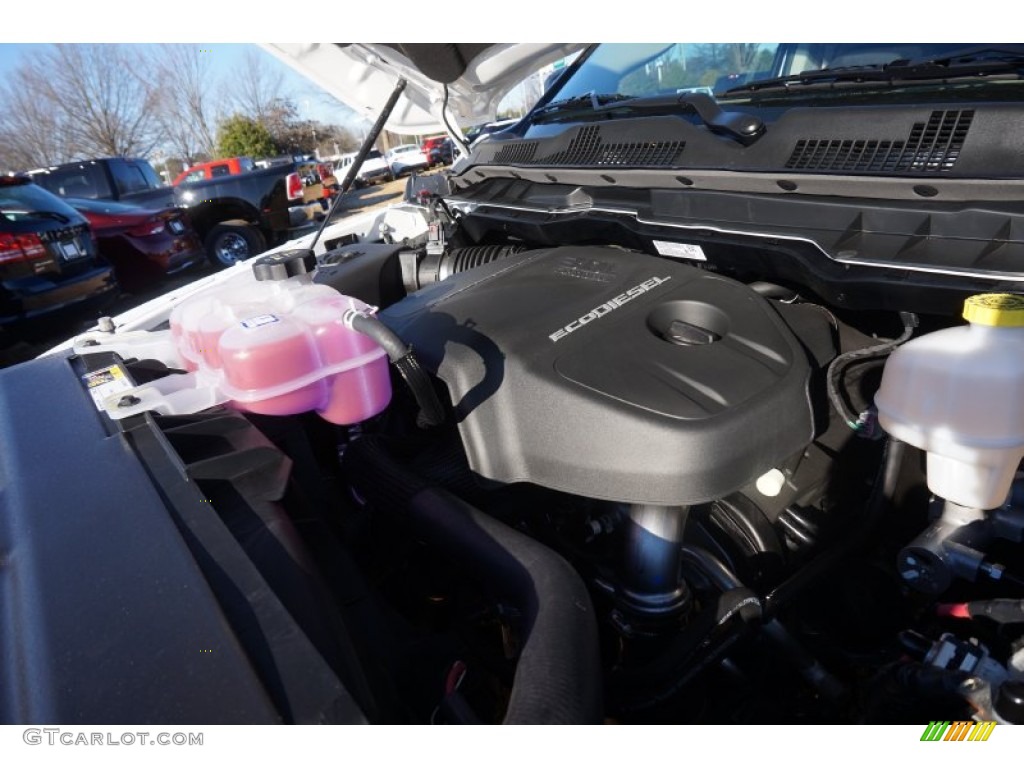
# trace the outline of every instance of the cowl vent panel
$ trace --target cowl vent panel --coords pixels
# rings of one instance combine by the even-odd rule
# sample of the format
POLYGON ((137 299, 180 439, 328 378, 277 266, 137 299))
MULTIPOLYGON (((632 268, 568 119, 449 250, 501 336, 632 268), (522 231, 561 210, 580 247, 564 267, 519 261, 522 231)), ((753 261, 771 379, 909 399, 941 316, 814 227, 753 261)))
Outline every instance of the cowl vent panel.
POLYGON ((535 157, 540 144, 535 141, 514 142, 505 145, 495 155, 492 162, 499 165, 562 167, 632 167, 665 168, 677 167, 677 161, 685 146, 685 141, 620 142, 607 143, 602 139, 600 126, 581 127, 565 149, 542 157, 535 157))
POLYGON ((932 174, 949 172, 955 165, 962 151, 974 114, 974 110, 936 110, 927 121, 915 123, 906 140, 860 139, 799 139, 785 167, 794 170, 841 172, 917 173, 932 174))

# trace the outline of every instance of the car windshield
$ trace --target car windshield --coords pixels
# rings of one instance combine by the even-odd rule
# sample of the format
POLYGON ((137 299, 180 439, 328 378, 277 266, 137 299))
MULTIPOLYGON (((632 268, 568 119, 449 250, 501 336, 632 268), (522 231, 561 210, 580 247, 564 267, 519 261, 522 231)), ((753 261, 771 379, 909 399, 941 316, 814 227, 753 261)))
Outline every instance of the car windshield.
POLYGON ((75 212, 63 201, 34 184, 21 184, 19 185, 0 185, 0 217, 8 221, 18 221, 33 218, 48 218, 56 215, 68 219, 77 217, 75 212))
POLYGON ((778 78, 799 80, 798 75, 832 73, 834 81, 853 81, 863 73, 880 72, 893 65, 942 61, 948 74, 962 75, 955 67, 959 56, 966 61, 1003 62, 1020 67, 1016 57, 1024 57, 1024 47, 1018 52, 1007 46, 971 46, 953 43, 864 43, 792 43, 675 43, 671 44, 606 44, 595 47, 576 70, 559 85, 546 102, 551 106, 585 96, 598 105, 625 98, 661 96, 686 93, 704 93, 718 97, 741 86, 778 78), (953 61, 943 61, 952 55, 953 61))
POLYGON ((71 165, 60 168, 33 174, 33 180, 54 194, 69 197, 88 198, 92 199, 110 197, 111 192, 109 183, 101 167, 94 163, 83 163, 76 165, 71 165))
POLYGON ((721 83, 762 72, 766 74, 772 70, 778 44, 676 44, 608 44, 597 47, 574 74, 565 81, 555 94, 554 100, 559 101, 589 94, 616 95, 634 97, 673 93, 683 90, 700 91, 710 93, 721 83))

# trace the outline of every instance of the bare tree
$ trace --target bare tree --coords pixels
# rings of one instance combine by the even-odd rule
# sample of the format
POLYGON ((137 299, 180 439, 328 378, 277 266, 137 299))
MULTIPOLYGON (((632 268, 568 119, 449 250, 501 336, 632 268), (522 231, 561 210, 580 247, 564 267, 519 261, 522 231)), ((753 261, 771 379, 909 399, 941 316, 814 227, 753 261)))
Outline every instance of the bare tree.
POLYGON ((216 86, 210 73, 210 57, 203 54, 195 44, 169 44, 162 47, 156 70, 157 118, 165 134, 169 150, 188 164, 192 164, 201 153, 212 157, 216 151, 216 124, 220 114, 214 99, 216 86))
POLYGON ((37 73, 37 79, 42 81, 39 93, 55 107, 67 114, 73 144, 80 153, 95 156, 112 155, 116 156, 147 155, 163 140, 161 127, 156 117, 157 95, 154 85, 155 79, 151 62, 131 46, 111 45, 76 45, 54 45, 37 73))
POLYGON ((164 140, 164 132, 155 112, 158 100, 155 74, 151 64, 134 46, 61 44, 53 46, 22 64, 0 90, 0 135, 3 139, 4 163, 16 169, 69 161, 81 157, 146 155, 164 140))
POLYGON ((271 69, 266 60, 266 55, 254 48, 246 49, 241 71, 237 73, 237 78, 233 83, 235 95, 235 106, 237 111, 264 123, 270 118, 278 102, 283 102, 284 76, 281 71, 271 69))
POLYGON ((55 110, 49 100, 39 98, 36 92, 39 74, 35 64, 27 62, 18 67, 0 86, 0 172, 24 170, 60 163, 73 158, 76 153, 66 113, 61 110, 55 110))

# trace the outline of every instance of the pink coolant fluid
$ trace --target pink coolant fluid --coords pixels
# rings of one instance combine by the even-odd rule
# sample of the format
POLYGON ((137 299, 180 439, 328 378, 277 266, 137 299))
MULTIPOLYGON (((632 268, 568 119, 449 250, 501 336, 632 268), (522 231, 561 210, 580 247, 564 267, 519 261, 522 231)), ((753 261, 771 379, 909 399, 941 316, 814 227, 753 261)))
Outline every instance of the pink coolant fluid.
POLYGON ((326 401, 326 384, 320 374, 321 362, 311 331, 288 316, 271 313, 265 313, 247 318, 233 325, 220 336, 218 353, 223 365, 224 379, 223 389, 241 409, 271 415, 288 415, 318 409, 326 401))
POLYGON ((199 365, 201 343, 198 338, 198 329, 189 323, 187 305, 180 305, 172 311, 169 321, 171 338, 183 362, 183 366, 187 371, 194 372, 198 369, 199 365))
POLYGON ((345 313, 373 311, 365 304, 323 285, 314 285, 304 271, 316 265, 305 256, 279 254, 261 258, 252 275, 240 276, 229 285, 200 295, 176 307, 170 318, 171 336, 186 369, 198 372, 203 383, 219 390, 221 399, 242 410, 269 415, 287 415, 314 410, 334 424, 355 424, 381 412, 391 399, 391 384, 386 353, 376 342, 345 325, 345 313))
POLYGON ((346 309, 366 310, 367 306, 353 299, 340 297, 336 300, 312 302, 304 307, 302 314, 313 330, 317 348, 325 365, 339 371, 327 379, 329 388, 324 405, 316 410, 324 419, 336 424, 351 424, 360 422, 382 411, 391 399, 391 384, 386 355, 376 342, 346 326, 342 318, 346 309))

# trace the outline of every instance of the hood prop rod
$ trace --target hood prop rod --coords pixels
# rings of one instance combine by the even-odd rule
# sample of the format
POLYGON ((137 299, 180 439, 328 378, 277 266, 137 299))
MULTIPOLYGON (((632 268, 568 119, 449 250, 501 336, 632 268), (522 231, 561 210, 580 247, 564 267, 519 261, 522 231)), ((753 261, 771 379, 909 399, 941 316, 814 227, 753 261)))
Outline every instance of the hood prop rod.
POLYGON ((374 145, 396 105, 407 84, 405 78, 399 78, 395 86, 377 119, 367 134, 344 178, 337 194, 327 215, 324 219, 309 246, 310 253, 312 253, 323 232, 332 219, 341 202, 342 197, 351 187, 367 155, 374 145))

